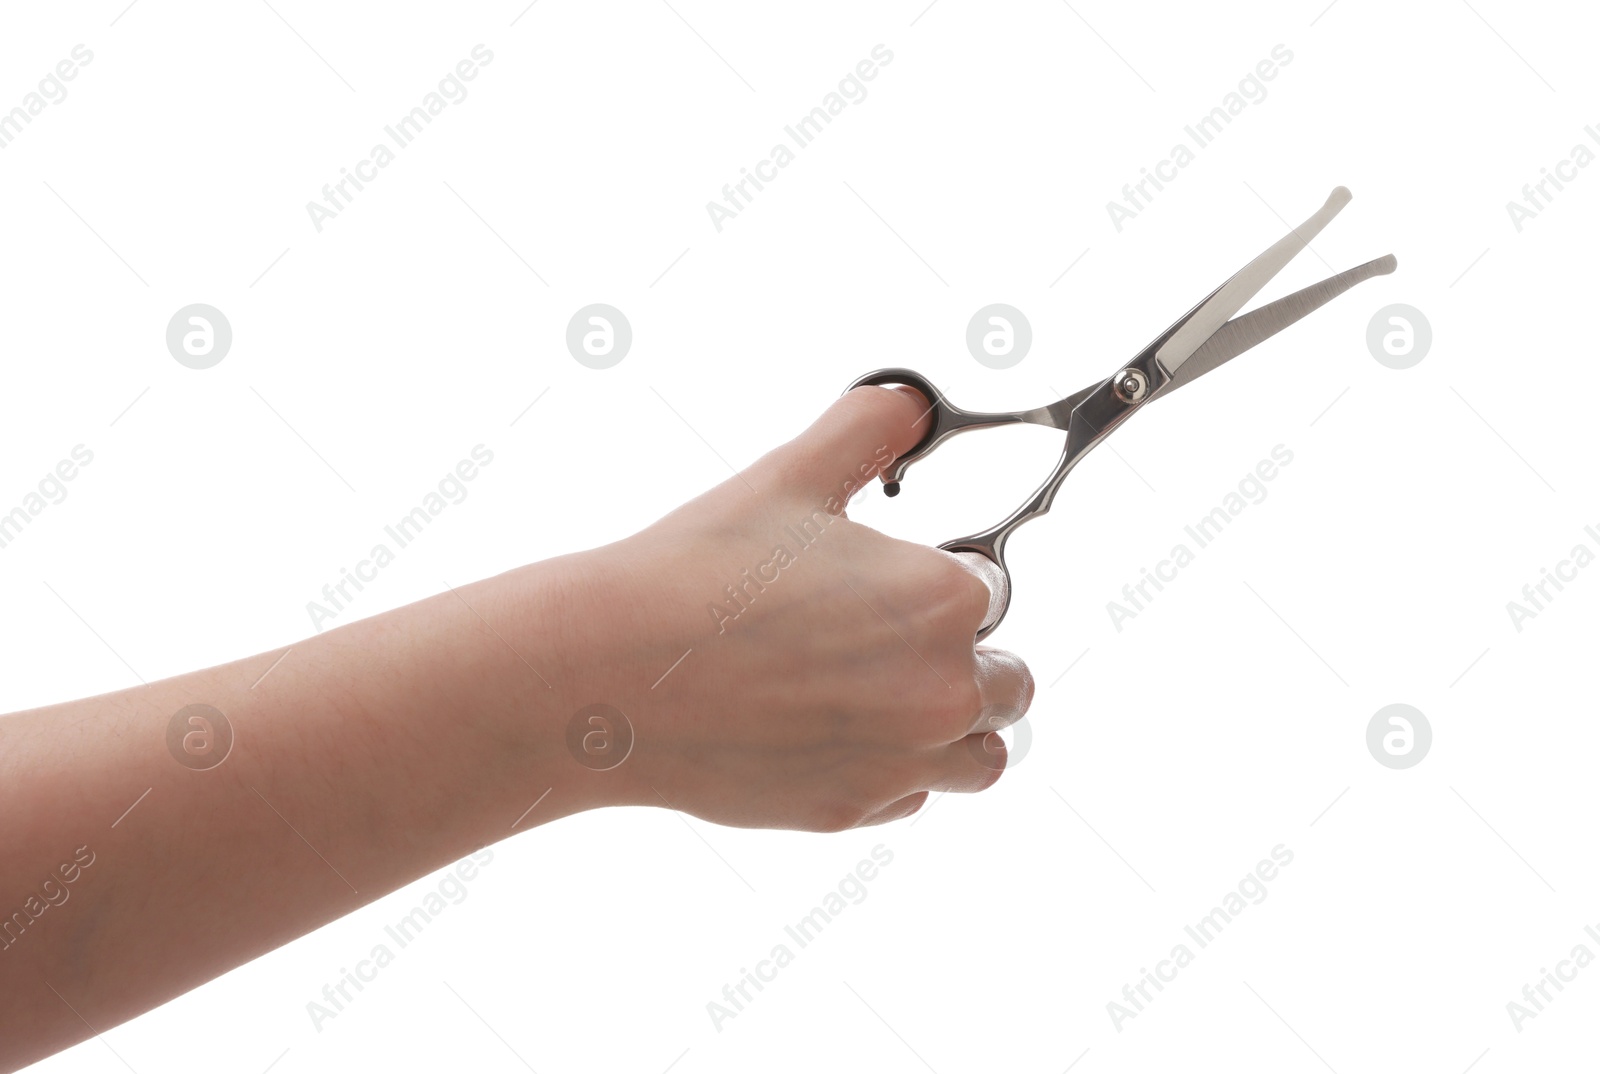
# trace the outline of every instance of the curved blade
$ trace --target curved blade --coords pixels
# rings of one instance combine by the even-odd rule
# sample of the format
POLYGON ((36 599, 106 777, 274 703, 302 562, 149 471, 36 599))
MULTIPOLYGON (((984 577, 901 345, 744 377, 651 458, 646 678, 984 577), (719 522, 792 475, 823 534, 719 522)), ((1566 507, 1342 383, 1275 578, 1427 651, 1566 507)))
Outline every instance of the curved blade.
POLYGON ((1170 381, 1152 395, 1152 400, 1194 380, 1262 342, 1317 309, 1356 284, 1374 276, 1392 273, 1398 264, 1392 254, 1379 258, 1341 273, 1233 319, 1218 329, 1179 367, 1170 381))
POLYGON ((1348 188, 1341 186, 1334 189, 1322 207, 1308 219, 1233 275, 1194 311, 1185 320, 1158 349, 1155 357, 1170 375, 1176 375, 1189 358, 1297 255, 1332 219, 1352 198, 1348 188))

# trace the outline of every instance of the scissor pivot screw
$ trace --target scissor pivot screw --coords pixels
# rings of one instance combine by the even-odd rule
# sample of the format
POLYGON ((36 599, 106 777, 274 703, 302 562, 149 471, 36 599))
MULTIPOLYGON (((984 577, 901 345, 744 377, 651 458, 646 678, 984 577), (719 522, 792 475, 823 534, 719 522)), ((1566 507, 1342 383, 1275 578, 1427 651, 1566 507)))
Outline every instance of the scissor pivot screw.
POLYGON ((1140 402, 1149 394, 1149 381, 1145 374, 1137 369, 1129 368, 1121 371, 1113 377, 1113 389, 1116 396, 1120 401, 1129 404, 1140 402))

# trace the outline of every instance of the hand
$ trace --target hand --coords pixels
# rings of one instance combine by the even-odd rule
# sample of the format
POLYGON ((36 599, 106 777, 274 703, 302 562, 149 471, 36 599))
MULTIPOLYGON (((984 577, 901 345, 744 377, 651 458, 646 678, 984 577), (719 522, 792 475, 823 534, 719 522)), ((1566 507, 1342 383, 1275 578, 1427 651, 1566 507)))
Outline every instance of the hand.
POLYGON ((12 1069, 123 1021, 496 840, 586 809, 615 804, 670 806, 722 824, 834 831, 911 815, 933 790, 980 791, 998 779, 1006 757, 994 730, 1023 716, 1034 688, 1017 657, 972 644, 991 598, 982 579, 954 555, 887 537, 842 517, 848 499, 923 435, 925 404, 912 393, 867 386, 842 397, 802 436, 635 536, 608 547, 537 563, 319 634, 281 650, 110 694, 3 717, 6 750, 0 757, 0 813, 25 819, 0 830, 0 888, 29 892, 78 847, 94 865, 59 907, 31 910, 1 939, 0 990, 21 1033, 0 1035, 0 1069, 12 1069), (619 708, 633 726, 632 752, 600 772, 567 745, 574 717, 594 702, 619 708), (196 768, 174 752, 167 735, 173 716, 203 702, 237 730, 225 763, 196 768))
POLYGON ((1034 679, 1014 654, 973 644, 990 602, 990 588, 974 569, 949 553, 889 537, 843 516, 848 499, 926 432, 926 402, 910 391, 865 386, 843 396, 803 435, 631 538, 578 558, 584 607, 571 609, 572 634, 557 687, 574 706, 599 701, 623 711, 633 728, 632 754, 614 769, 582 775, 609 785, 604 801, 670 806, 727 825, 833 831, 909 817, 933 791, 980 791, 994 784, 1005 767, 1004 745, 994 730, 1020 720, 1032 700, 1034 679))

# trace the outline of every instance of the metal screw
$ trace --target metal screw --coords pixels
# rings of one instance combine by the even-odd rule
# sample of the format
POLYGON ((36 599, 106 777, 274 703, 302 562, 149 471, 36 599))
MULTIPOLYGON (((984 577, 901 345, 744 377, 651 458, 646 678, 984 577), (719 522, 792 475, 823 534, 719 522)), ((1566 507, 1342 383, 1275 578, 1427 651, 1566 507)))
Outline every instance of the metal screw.
POLYGON ((1136 403, 1144 399, 1148 393, 1148 379, 1142 371, 1132 368, 1121 370, 1113 379, 1113 390, 1119 400, 1128 404, 1136 403))

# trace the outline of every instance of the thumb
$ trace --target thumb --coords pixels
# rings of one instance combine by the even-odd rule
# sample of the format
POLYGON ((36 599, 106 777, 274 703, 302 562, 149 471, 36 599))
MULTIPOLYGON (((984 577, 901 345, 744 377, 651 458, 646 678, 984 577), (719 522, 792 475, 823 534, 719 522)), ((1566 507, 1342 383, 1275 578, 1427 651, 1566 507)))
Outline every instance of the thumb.
POLYGON ((783 484, 817 499, 819 506, 837 498, 837 506, 828 505, 829 512, 838 513, 854 494, 877 478, 899 455, 916 445, 930 428, 930 405, 916 390, 901 386, 888 387, 862 386, 841 395, 806 431, 767 457, 783 484))

